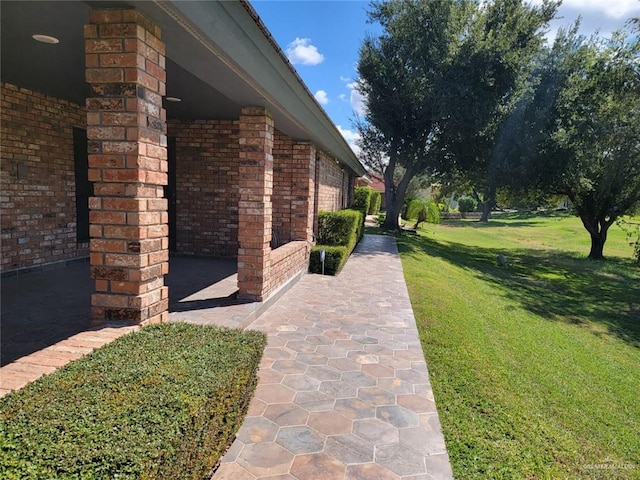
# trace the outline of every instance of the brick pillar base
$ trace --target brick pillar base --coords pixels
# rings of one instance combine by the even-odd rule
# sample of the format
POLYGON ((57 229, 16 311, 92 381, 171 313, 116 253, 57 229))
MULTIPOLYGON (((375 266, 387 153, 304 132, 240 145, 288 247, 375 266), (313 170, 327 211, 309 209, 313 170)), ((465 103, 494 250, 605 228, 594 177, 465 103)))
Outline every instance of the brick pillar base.
POLYGON ((240 160, 239 171, 239 187, 240 199, 239 203, 238 234, 239 247, 238 256, 238 285, 240 298, 258 301, 262 301, 269 295, 271 288, 269 283, 272 224, 273 155, 274 123, 268 111, 261 107, 247 107, 242 109, 239 125, 240 160))
POLYGON ((92 294, 92 318, 94 323, 121 322, 140 324, 155 323, 168 320, 168 287, 164 286, 164 276, 168 271, 168 228, 167 201, 163 197, 163 185, 167 185, 166 118, 161 99, 165 91, 165 50, 160 38, 160 29, 137 11, 126 10, 91 11, 90 24, 85 26, 86 80, 91 86, 93 97, 87 99, 87 129, 89 156, 89 180, 94 182, 94 197, 90 198, 90 245, 91 275, 95 280, 96 293, 92 294))

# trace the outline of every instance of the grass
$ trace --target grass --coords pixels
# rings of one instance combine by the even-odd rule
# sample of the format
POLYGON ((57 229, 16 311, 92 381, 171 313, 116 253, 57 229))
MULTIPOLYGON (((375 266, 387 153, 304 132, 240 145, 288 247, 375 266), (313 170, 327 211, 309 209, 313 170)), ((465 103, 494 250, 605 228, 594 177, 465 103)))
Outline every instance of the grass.
POLYGON ((405 275, 427 361, 455 478, 502 479, 593 478, 640 479, 640 268, 633 265, 632 252, 623 233, 613 225, 605 249, 606 262, 588 261, 589 237, 576 217, 545 215, 508 215, 484 224, 472 221, 453 221, 424 227, 419 236, 404 235, 398 239, 405 275), (500 267, 495 260, 499 253, 507 257, 508 267, 500 267))
POLYGON ((0 399, 0 477, 4 479, 140 479, 165 478, 202 479, 215 465, 230 443, 242 422, 257 381, 257 371, 266 340, 262 333, 174 323, 146 327, 139 332, 124 336, 46 377, 40 379, 0 399))

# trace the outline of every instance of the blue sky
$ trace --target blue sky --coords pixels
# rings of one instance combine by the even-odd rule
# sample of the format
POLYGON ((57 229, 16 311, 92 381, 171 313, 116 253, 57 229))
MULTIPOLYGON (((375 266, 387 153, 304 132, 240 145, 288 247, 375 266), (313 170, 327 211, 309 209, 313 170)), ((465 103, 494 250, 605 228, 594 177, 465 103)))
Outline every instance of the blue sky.
MULTIPOLYGON (((357 138, 352 123, 355 112, 362 108, 362 100, 353 87, 357 75, 356 66, 360 44, 367 34, 374 34, 379 31, 376 25, 368 24, 366 13, 370 2, 361 0, 291 0, 287 1, 269 0, 250 0, 253 6, 273 36, 316 98, 351 144, 357 138)), ((589 34, 599 29, 601 36, 607 36, 614 30, 622 27, 630 17, 640 17, 640 0, 564 0, 558 15, 563 19, 552 22, 549 36, 552 37, 559 26, 570 24, 578 15, 582 15, 582 33, 589 34)), ((541 0, 533 0, 534 4, 541 0)))

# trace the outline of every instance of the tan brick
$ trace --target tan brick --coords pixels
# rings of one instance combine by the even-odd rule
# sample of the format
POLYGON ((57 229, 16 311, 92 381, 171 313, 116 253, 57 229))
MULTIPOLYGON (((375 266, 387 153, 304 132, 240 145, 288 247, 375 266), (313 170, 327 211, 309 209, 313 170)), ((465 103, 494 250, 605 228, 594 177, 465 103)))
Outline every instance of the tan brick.
POLYGON ((123 43, 121 39, 110 39, 90 38, 85 39, 85 52, 90 53, 123 52, 123 43))
POLYGON ((113 225, 123 225, 127 223, 126 218, 126 213, 122 212, 116 212, 98 211, 94 210, 89 213, 89 221, 94 224, 113 225))

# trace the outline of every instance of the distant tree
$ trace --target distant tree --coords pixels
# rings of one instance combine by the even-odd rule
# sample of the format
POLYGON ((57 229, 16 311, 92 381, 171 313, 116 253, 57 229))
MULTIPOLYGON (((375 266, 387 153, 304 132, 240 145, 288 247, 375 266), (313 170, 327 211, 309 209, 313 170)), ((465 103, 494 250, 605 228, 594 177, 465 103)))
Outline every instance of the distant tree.
POLYGON ((462 191, 469 191, 476 200, 482 212, 481 221, 488 221, 490 213, 496 204, 496 194, 499 188, 509 182, 506 160, 507 150, 512 140, 518 119, 514 115, 514 110, 526 89, 527 83, 545 41, 544 34, 549 21, 554 17, 558 3, 545 0, 538 8, 519 0, 486 2, 486 7, 479 10, 465 37, 447 70, 444 78, 451 100, 441 124, 441 148, 444 153, 442 171, 446 172, 450 182, 460 185, 462 191))
POLYGON ((633 254, 636 261, 636 265, 640 267, 640 222, 629 221, 624 219, 619 219, 615 221, 619 227, 625 232, 629 244, 633 249, 633 254))
POLYGON ((531 56, 540 45, 542 28, 553 17, 557 4, 546 0, 538 8, 520 0, 496 0, 484 2, 469 0, 391 0, 372 3, 369 18, 383 27, 381 36, 367 38, 361 47, 358 68, 360 77, 359 90, 366 98, 367 110, 364 116, 356 125, 360 133, 363 163, 381 166, 385 180, 386 228, 399 229, 399 216, 410 180, 422 171, 436 177, 446 172, 454 176, 466 176, 474 179, 487 178, 495 135, 506 104, 510 105, 521 76, 526 75, 531 56), (403 167, 404 173, 399 181, 393 181, 397 167, 403 167))
POLYGON ((538 208, 543 208, 547 209, 557 207, 561 205, 566 196, 562 195, 556 195, 545 192, 539 189, 529 188, 525 189, 519 188, 513 188, 509 186, 503 186, 498 189, 496 196, 497 206, 504 208, 508 208, 534 210, 538 208))
POLYGON ((536 86, 528 101, 521 105, 523 119, 510 156, 521 176, 529 178, 533 188, 568 196, 591 239, 590 259, 602 259, 608 229, 620 216, 632 212, 640 206, 640 43, 637 36, 631 37, 623 32, 616 33, 609 39, 579 37, 576 25, 570 30, 560 32, 554 45, 545 56, 536 75, 536 86))

